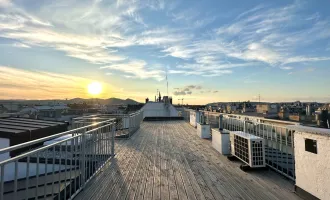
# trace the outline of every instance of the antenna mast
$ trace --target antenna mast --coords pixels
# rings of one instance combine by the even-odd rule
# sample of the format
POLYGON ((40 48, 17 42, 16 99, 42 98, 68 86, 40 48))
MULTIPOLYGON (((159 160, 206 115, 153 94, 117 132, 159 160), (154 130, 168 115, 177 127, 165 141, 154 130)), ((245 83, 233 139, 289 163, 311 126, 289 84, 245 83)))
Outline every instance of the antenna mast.
POLYGON ((167 88, 167 96, 169 96, 168 91, 168 81, 167 70, 166 72, 166 76, 167 88))

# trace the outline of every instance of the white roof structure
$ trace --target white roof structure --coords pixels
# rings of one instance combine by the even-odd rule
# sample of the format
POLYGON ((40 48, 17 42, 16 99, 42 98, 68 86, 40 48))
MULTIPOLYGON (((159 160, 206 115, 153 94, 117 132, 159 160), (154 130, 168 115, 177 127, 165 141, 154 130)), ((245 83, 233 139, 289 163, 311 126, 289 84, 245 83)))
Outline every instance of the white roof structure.
POLYGON ((34 106, 35 109, 40 110, 64 110, 70 108, 65 105, 56 105, 54 106, 34 106))
POLYGON ((178 112, 175 107, 171 104, 162 102, 149 102, 145 104, 141 109, 144 113, 144 117, 178 117, 178 112))

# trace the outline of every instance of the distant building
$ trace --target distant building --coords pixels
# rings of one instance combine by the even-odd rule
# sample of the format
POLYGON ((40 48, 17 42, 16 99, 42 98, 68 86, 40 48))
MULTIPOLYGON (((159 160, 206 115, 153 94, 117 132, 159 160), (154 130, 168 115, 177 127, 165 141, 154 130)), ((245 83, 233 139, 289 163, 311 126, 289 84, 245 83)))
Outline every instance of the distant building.
POLYGON ((289 116, 289 120, 298 122, 303 121, 307 118, 306 117, 305 115, 295 114, 290 114, 289 116))
POLYGON ((289 115, 290 115, 289 111, 286 107, 282 106, 279 113, 278 114, 279 119, 284 120, 288 120, 289 119, 289 115))
POLYGON ((237 108, 237 107, 238 106, 229 104, 228 106, 227 104, 227 113, 232 113, 236 112, 237 108))
POLYGON ((249 103, 244 103, 242 111, 242 113, 255 112, 255 110, 253 106, 249 103))
POLYGON ((4 102, 2 103, 2 107, 6 109, 6 111, 11 113, 19 111, 22 107, 22 105, 18 103, 9 101, 8 102, 4 102))
POLYGON ((62 121, 62 115, 68 113, 68 109, 70 108, 65 105, 53 105, 55 106, 41 105, 43 106, 39 106, 25 107, 15 114, 20 117, 38 119, 47 120, 62 121))
POLYGON ((143 112, 143 116, 146 117, 178 117, 179 115, 179 113, 173 105, 169 103, 161 102, 150 102, 150 101, 144 105, 141 109, 143 112))
POLYGON ((256 110, 257 108, 257 113, 264 114, 277 114, 278 112, 278 106, 275 104, 258 104, 256 110))
POLYGON ((107 105, 106 108, 106 113, 113 114, 124 114, 126 110, 127 106, 121 105, 107 105))
POLYGON ((0 114, 6 113, 8 110, 5 106, 1 105, 0 106, 0 114))

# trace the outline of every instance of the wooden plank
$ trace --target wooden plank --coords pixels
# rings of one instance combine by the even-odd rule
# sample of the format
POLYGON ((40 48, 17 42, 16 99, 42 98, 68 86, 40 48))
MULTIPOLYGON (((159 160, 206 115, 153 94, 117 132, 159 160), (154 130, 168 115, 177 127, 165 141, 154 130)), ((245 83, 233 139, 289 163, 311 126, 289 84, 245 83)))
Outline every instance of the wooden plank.
MULTIPOLYGON (((149 137, 145 137, 147 138, 141 151, 142 152, 135 152, 135 156, 137 160, 137 163, 131 163, 132 167, 129 171, 129 172, 121 188, 121 191, 119 191, 119 195, 118 195, 117 199, 121 200, 126 198, 128 194, 131 189, 131 184, 134 177, 136 173, 137 170, 141 168, 141 161, 143 157, 142 154, 143 156, 144 149, 145 149, 150 138, 149 137)), ((133 195, 134 197, 134 194, 133 195)))
MULTIPOLYGON (((148 177, 149 167, 151 158, 152 144, 151 146, 152 140, 150 140, 144 152, 145 160, 144 164, 142 167, 140 175, 141 181, 141 182, 134 197, 134 199, 140 200, 144 199, 144 194, 146 189, 146 185, 148 177)), ((150 129, 146 129, 145 134, 148 134, 147 138, 148 137, 151 137, 151 135, 150 133, 149 135, 150 129)))
POLYGON ((158 200, 160 199, 160 191, 161 187, 160 178, 160 142, 161 138, 160 137, 161 127, 159 122, 157 122, 157 130, 155 133, 155 137, 157 138, 156 142, 157 141, 154 149, 155 153, 154 162, 154 176, 153 193, 153 199, 158 200))
POLYGON ((279 179, 275 173, 262 172, 248 173, 243 172, 238 168, 239 163, 229 161, 212 148, 210 141, 199 139, 196 134, 196 130, 184 122, 144 122, 141 127, 138 133, 134 135, 130 140, 121 141, 118 146, 120 149, 116 161, 108 164, 105 169, 90 182, 82 193, 87 196, 78 195, 76 199, 193 199, 296 199, 300 199, 288 189, 283 187, 289 187, 293 185, 282 179, 279 179), (276 180, 274 184, 272 180, 276 180))
POLYGON ((117 175, 116 180, 118 180, 114 183, 114 187, 112 191, 108 196, 107 194, 107 199, 112 199, 110 200, 117 199, 124 191, 125 193, 127 189, 126 184, 127 179, 134 170, 136 167, 136 163, 140 162, 139 161, 139 157, 137 157, 136 153, 137 151, 141 151, 141 149, 145 148, 146 137, 143 137, 143 139, 138 148, 137 149, 130 151, 132 152, 132 156, 133 158, 128 165, 124 166, 122 166, 121 167, 120 162, 118 167, 120 171, 120 172, 115 175, 117 175))
POLYGON ((105 198, 106 194, 107 193, 101 192, 98 191, 103 191, 105 190, 109 192, 111 192, 113 189, 114 184, 112 183, 116 181, 115 177, 119 172, 120 174, 120 170, 117 163, 122 162, 122 167, 124 167, 129 164, 131 158, 132 159, 133 158, 132 153, 133 153, 131 149, 132 148, 137 148, 140 144, 139 142, 144 138, 142 137, 138 137, 140 135, 138 134, 134 136, 137 136, 136 140, 135 141, 131 140, 123 142, 122 148, 115 158, 107 169, 105 173, 95 178, 96 179, 101 179, 98 181, 94 181, 94 183, 90 182, 88 187, 89 191, 88 192, 86 188, 82 193, 81 198, 90 199, 101 199, 105 198), (111 180, 112 184, 110 185, 109 183, 111 180), (108 178, 103 178, 106 177, 108 178))
POLYGON ((166 147, 168 143, 167 139, 166 141, 165 130, 165 125, 163 121, 162 124, 161 136, 160 149, 160 153, 161 151, 160 158, 160 166, 161 182, 160 195, 161 199, 166 200, 170 199, 169 198, 169 193, 168 174, 168 148, 166 147))
MULTIPOLYGON (((194 187, 194 190, 196 195, 198 199, 215 199, 212 194, 209 190, 208 188, 201 177, 200 174, 195 174, 192 169, 192 168, 191 164, 190 167, 185 157, 184 161, 186 165, 185 169, 188 169, 188 174, 189 172, 192 181, 191 182, 194 187)), ((173 137, 172 135, 171 137, 173 137)))
POLYGON ((233 166, 229 166, 225 167, 222 165, 223 168, 219 169, 220 167, 213 162, 219 158, 213 156, 208 152, 213 151, 213 149, 208 149, 202 144, 207 142, 206 141, 201 139, 194 134, 193 135, 188 133, 184 130, 181 131, 186 134, 187 134, 187 137, 191 137, 191 141, 192 147, 199 147, 192 150, 195 152, 198 157, 198 160, 203 163, 208 167, 215 171, 214 175, 216 176, 225 182, 227 187, 227 190, 231 191, 232 197, 233 198, 254 199, 254 195, 253 193, 249 193, 248 189, 247 189, 249 185, 245 184, 241 181, 237 181, 235 178, 228 170, 233 171, 233 166), (209 159, 211 155, 213 159, 209 159), (203 155, 208 153, 208 156, 203 155), (238 195, 234 193, 238 192, 238 195))
POLYGON ((154 175, 154 167, 155 147, 157 139, 157 134, 156 136, 157 129, 154 123, 153 130, 154 130, 153 134, 149 134, 148 136, 152 138, 152 139, 148 145, 152 146, 151 147, 151 151, 149 153, 150 157, 149 158, 149 163, 147 179, 145 189, 144 195, 144 199, 152 199, 153 195, 154 175))
MULTIPOLYGON (((203 170, 198 170, 198 172, 202 177, 204 181, 210 190, 212 194, 215 198, 216 199, 223 199, 222 195, 217 190, 214 186, 214 184, 211 180, 205 173, 203 170)), ((186 140, 183 140, 180 136, 179 138, 178 126, 175 126, 173 133, 174 134, 176 135, 176 142, 178 143, 177 146, 181 148, 180 151, 186 151, 186 147, 188 144, 183 142, 186 140)), ((195 162, 194 165, 199 167, 200 168, 203 163, 199 163, 198 160, 195 160, 196 164, 195 162)), ((183 134, 180 131, 181 135, 183 134)), ((195 197, 191 197, 189 198, 193 198, 195 197)), ((191 191, 188 192, 191 193, 191 191)), ((180 159, 179 161, 181 161, 180 159)))
MULTIPOLYGON (((99 187, 100 185, 104 187, 107 185, 103 183, 106 181, 103 177, 104 176, 108 176, 114 171, 112 170, 108 170, 112 168, 114 164, 113 159, 111 162, 106 165, 99 175, 98 175, 88 183, 88 185, 83 191, 78 194, 77 198, 80 199, 90 199, 93 197, 95 197, 94 194, 98 194, 100 195, 102 193, 97 192, 97 189, 103 189, 99 187)), ((116 146, 116 152, 119 151, 114 159, 119 159, 123 156, 125 156, 126 149, 121 149, 123 141, 119 141, 121 142, 116 143, 115 148, 116 146)))
MULTIPOLYGON (((213 180, 211 181, 213 182, 223 198, 226 199, 238 199, 242 198, 246 199, 250 199, 249 196, 241 195, 238 194, 234 188, 232 190, 230 187, 230 180, 226 179, 222 176, 223 172, 222 171, 218 172, 217 173, 216 166, 210 164, 210 161, 206 159, 203 157, 201 149, 203 149, 203 146, 197 142, 196 141, 202 140, 196 136, 190 140, 189 141, 193 144, 191 145, 186 145, 186 147, 190 146, 192 152, 195 152, 195 156, 189 159, 193 159, 193 163, 195 161, 194 165, 200 166, 200 171, 203 172, 205 171, 207 177, 213 180)), ((181 132, 185 133, 185 131, 181 129, 181 132)), ((244 194, 244 191, 240 191, 243 192, 244 194)))
MULTIPOLYGON (((177 151, 177 147, 173 139, 172 143, 173 143, 173 155, 172 162, 173 160, 173 165, 174 171, 173 169, 175 179, 176 181, 177 190, 179 198, 180 199, 188 199, 185 187, 184 182, 181 175, 179 167, 179 163, 177 157, 178 152, 177 151)), ((172 133, 172 130, 171 131, 172 133)))
MULTIPOLYGON (((262 187, 259 187, 257 182, 250 184, 253 182, 250 182, 255 180, 248 178, 248 174, 245 173, 246 177, 239 174, 244 174, 237 167, 231 168, 227 166, 226 168, 221 169, 222 172, 226 174, 226 178, 231 178, 234 183, 232 183, 232 187, 233 186, 238 190, 240 190, 240 195, 249 195, 248 199, 260 198, 258 199, 263 198, 266 196, 270 199, 278 199, 276 196, 268 191, 262 189, 262 187), (240 188, 239 183, 243 184, 240 188), (232 170, 227 170, 230 169, 232 170)), ((203 146, 204 150, 202 151, 207 152, 208 156, 202 155, 207 158, 212 158, 210 159, 206 159, 206 161, 213 163, 214 161, 219 159, 219 158, 213 155, 215 154, 212 152, 216 152, 212 149, 206 148, 204 147, 210 147, 210 145, 206 145, 208 146, 203 146)))
POLYGON ((168 128, 165 128, 165 134, 167 138, 168 143, 167 147, 168 151, 167 153, 169 157, 169 163, 168 161, 169 167, 168 176, 169 192, 170 198, 171 200, 175 200, 179 199, 177 187, 174 172, 174 162, 173 149, 174 147, 172 143, 170 131, 168 128))

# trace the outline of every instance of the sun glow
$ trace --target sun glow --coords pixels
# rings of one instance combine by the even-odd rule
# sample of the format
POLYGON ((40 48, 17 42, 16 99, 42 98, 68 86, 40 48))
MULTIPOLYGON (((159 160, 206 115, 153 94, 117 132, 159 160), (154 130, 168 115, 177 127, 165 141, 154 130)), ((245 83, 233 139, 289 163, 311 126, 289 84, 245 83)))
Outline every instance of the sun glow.
POLYGON ((89 84, 88 87, 88 93, 92 95, 97 95, 101 93, 102 91, 102 85, 98 82, 93 82, 89 84))

